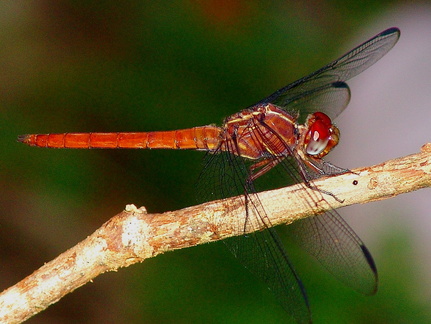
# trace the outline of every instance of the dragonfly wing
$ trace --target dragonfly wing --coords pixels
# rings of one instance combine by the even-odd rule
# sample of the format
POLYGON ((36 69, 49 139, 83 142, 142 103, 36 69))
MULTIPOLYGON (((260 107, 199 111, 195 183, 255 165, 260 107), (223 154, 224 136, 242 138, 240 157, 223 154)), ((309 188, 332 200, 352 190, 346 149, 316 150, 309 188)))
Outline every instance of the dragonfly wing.
POLYGON ((250 233, 242 236, 234 237, 224 240, 227 247, 244 266, 251 272, 266 283, 284 309, 299 323, 311 323, 311 315, 307 298, 303 285, 292 265, 275 230, 271 226, 258 196, 251 185, 246 185, 249 174, 249 161, 222 151, 216 154, 207 154, 204 170, 198 182, 198 193, 201 198, 208 199, 217 199, 240 195, 243 195, 243 202, 248 208, 245 217, 238 221, 238 227, 247 230, 265 226, 267 230, 250 233), (209 196, 204 194, 208 192, 208 188, 213 188, 209 196))
POLYGON ((309 89, 304 93, 299 94, 295 97, 292 96, 288 107, 291 112, 300 112, 302 113, 297 120, 298 123, 304 123, 306 118, 310 113, 318 111, 325 111, 332 118, 338 115, 349 103, 351 95, 350 90, 347 84, 343 82, 336 82, 334 83, 326 84, 322 86, 309 89))
POLYGON ((295 240, 299 242, 301 246, 317 259, 327 270, 342 282, 353 289, 366 295, 371 295, 377 292, 378 279, 376 266, 370 253, 361 240, 335 210, 332 210, 323 214, 301 220, 289 225, 287 230, 295 240))
POLYGON ((311 323, 311 314, 307 297, 301 281, 288 258, 276 231, 273 227, 266 230, 232 238, 224 241, 227 247, 248 270, 262 280, 274 294, 277 300, 288 313, 292 315, 298 323, 311 323))
MULTIPOLYGON (((325 85, 346 81, 362 72, 375 63, 381 58, 395 45, 399 38, 401 32, 396 28, 390 28, 380 33, 364 43, 355 48, 341 57, 309 75, 294 82, 278 90, 258 103, 271 103, 289 110, 294 98, 298 98, 302 95, 306 96, 312 89, 319 88, 325 85)), ((327 113, 331 118, 335 118, 344 108, 343 106, 335 107, 328 105, 323 100, 320 111, 327 113)), ((310 110, 305 110, 306 113, 315 112, 310 110)))

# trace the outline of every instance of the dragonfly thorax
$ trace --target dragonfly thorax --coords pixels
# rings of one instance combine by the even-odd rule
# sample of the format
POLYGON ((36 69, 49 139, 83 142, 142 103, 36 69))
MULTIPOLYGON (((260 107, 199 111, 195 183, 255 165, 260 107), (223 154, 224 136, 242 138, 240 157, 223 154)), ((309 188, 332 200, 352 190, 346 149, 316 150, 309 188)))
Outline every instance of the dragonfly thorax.
POLYGON ((224 130, 225 134, 224 145, 231 153, 250 159, 258 159, 270 156, 286 156, 290 154, 298 141, 298 135, 296 118, 280 108, 272 104, 258 105, 250 109, 244 110, 227 118, 224 125, 224 130))

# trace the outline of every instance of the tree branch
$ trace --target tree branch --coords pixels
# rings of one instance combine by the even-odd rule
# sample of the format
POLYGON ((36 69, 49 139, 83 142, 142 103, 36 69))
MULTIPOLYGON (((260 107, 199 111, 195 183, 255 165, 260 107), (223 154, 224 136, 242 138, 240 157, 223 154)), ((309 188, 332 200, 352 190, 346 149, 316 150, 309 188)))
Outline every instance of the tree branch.
MULTIPOLYGON (((244 234, 244 228, 239 220, 245 217, 244 209, 241 196, 228 199, 210 202, 176 211, 159 214, 148 214, 143 206, 138 209, 133 205, 128 205, 125 210, 112 218, 90 236, 52 261, 46 264, 29 276, 0 294, 0 323, 15 323, 24 321, 61 299, 62 297, 107 271, 114 271, 165 252, 244 234)), ((312 184, 322 191, 311 189, 299 184, 284 188, 260 193, 259 197, 268 215, 270 223, 274 225, 291 222, 333 208, 385 199, 404 193, 431 186, 431 144, 425 144, 420 153, 388 161, 378 165, 353 170, 348 173, 316 180, 312 184), (323 196, 322 192, 331 192, 337 199, 328 196, 318 202, 307 201, 307 197, 316 197, 316 192, 323 196)), ((262 226, 256 230, 266 229, 262 226)))

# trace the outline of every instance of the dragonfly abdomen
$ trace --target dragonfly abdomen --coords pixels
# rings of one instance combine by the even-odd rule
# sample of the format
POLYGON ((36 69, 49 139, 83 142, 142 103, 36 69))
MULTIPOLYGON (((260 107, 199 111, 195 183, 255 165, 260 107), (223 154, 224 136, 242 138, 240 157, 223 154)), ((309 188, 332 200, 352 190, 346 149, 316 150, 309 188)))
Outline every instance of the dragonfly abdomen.
POLYGON ((54 148, 78 148, 82 149, 101 148, 125 148, 148 149, 179 149, 216 150, 220 143, 222 129, 214 126, 202 126, 188 129, 169 131, 143 132, 97 133, 71 133, 49 134, 32 134, 19 136, 17 140, 31 146, 54 148))

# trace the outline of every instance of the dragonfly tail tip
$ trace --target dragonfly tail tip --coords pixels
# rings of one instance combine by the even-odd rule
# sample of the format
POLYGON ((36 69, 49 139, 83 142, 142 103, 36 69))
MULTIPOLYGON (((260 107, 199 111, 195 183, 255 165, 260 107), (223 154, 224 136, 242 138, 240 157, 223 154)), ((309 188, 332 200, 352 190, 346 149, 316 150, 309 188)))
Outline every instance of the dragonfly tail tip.
POLYGON ((30 135, 26 134, 22 135, 20 135, 17 137, 17 141, 23 143, 28 143, 30 139, 30 135))

